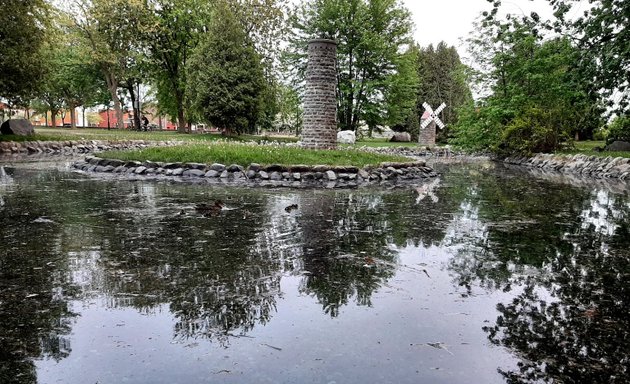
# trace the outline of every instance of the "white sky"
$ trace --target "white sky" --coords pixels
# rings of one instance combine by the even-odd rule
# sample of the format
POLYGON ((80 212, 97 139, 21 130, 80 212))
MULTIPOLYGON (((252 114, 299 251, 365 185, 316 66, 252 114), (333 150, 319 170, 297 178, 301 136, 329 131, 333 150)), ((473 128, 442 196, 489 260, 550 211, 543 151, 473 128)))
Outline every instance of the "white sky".
MULTIPOLYGON (((465 39, 473 27, 473 22, 480 16, 483 11, 490 11, 493 5, 486 0, 402 0, 405 6, 411 11, 413 20, 415 24, 415 40, 422 46, 435 45, 441 41, 445 41, 449 45, 457 46, 460 54, 464 53, 460 40, 465 39)), ((535 10, 541 17, 546 18, 552 16, 552 11, 546 0, 503 0, 502 7, 505 11, 517 15, 524 14, 528 15, 535 10)))

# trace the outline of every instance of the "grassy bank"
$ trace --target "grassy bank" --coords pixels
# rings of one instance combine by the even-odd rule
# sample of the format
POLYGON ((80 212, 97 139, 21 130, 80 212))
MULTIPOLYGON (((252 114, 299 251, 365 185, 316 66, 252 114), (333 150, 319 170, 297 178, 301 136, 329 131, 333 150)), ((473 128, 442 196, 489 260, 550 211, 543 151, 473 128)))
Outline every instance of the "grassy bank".
POLYGON ((264 165, 278 164, 283 165, 329 165, 356 166, 361 167, 369 165, 377 165, 383 162, 409 162, 409 158, 398 156, 383 155, 350 150, 307 150, 293 147, 259 146, 223 142, 210 145, 194 144, 171 147, 148 148, 136 151, 110 151, 102 153, 102 157, 124 160, 167 162, 221 163, 226 165, 235 164, 246 166, 252 163, 264 165))
POLYGON ((617 157, 630 158, 630 152, 624 151, 596 151, 595 148, 604 148, 606 145, 604 141, 579 141, 574 143, 574 149, 566 150, 559 153, 564 154, 583 154, 588 156, 607 157, 617 157))
POLYGON ((220 134, 201 133, 186 134, 173 131, 156 131, 142 132, 127 130, 84 128, 77 129, 59 128, 43 128, 35 127, 36 135, 30 136, 0 135, 0 141, 15 141, 19 142, 30 141, 61 141, 84 140, 102 140, 121 141, 134 140, 157 141, 211 142, 218 141, 235 141, 239 142, 250 141, 260 142, 264 141, 295 142, 299 139, 292 137, 274 137, 247 135, 231 136, 227 137, 220 134))

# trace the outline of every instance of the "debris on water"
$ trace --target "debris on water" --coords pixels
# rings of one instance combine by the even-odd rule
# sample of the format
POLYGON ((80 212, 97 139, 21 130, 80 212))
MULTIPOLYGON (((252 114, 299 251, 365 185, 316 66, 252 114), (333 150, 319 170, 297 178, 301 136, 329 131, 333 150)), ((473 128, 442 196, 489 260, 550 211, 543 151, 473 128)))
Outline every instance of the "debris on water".
POLYGON ((437 349, 441 349, 447 352, 451 355, 455 355, 452 352, 447 349, 445 344, 441 342, 435 342, 433 343, 426 343, 426 345, 430 346, 437 349))
POLYGON ((282 351, 282 348, 276 347, 265 343, 261 343, 260 345, 268 347, 278 351, 282 351))
POLYGON ((33 223, 55 223, 54 221, 44 216, 40 217, 36 218, 38 219, 33 220, 32 224, 33 223))
POLYGON ((224 206, 223 202, 220 200, 216 200, 212 205, 205 203, 200 203, 195 205, 195 210, 201 212, 217 212, 222 210, 224 206))
POLYGON ((288 206, 283 209, 288 213, 292 212, 293 211, 298 209, 298 204, 292 204, 288 206))
POLYGON ((212 373, 215 374, 228 373, 228 374, 232 372, 230 370, 222 369, 224 370, 220 370, 212 373))

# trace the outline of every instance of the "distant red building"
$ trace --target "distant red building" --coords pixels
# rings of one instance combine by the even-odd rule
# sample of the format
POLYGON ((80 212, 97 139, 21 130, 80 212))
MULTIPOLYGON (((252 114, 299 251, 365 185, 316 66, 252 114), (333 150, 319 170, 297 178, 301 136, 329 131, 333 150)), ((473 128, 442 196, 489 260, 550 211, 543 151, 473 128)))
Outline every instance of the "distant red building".
MULTIPOLYGON (((175 123, 163 117, 155 115, 148 111, 145 115, 149 121, 149 124, 157 127, 157 129, 168 130, 176 130, 177 126, 175 123)), ((109 128, 107 127, 115 128, 118 120, 114 109, 110 109, 108 110, 103 110, 99 112, 100 120, 98 127, 103 128, 109 128)), ((127 129, 133 127, 133 114, 129 112, 123 112, 123 126, 127 129)))

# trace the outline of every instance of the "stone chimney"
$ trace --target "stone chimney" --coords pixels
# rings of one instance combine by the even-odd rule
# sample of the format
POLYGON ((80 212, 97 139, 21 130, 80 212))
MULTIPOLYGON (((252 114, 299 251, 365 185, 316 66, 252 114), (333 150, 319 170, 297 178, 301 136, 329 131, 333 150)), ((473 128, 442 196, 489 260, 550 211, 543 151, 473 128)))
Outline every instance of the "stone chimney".
POLYGON ((328 39, 314 39, 308 43, 308 60, 306 76, 306 86, 304 102, 304 111, 302 137, 302 147, 316 149, 332 149, 337 147, 337 113, 336 88, 337 84, 336 71, 336 42, 328 39))

